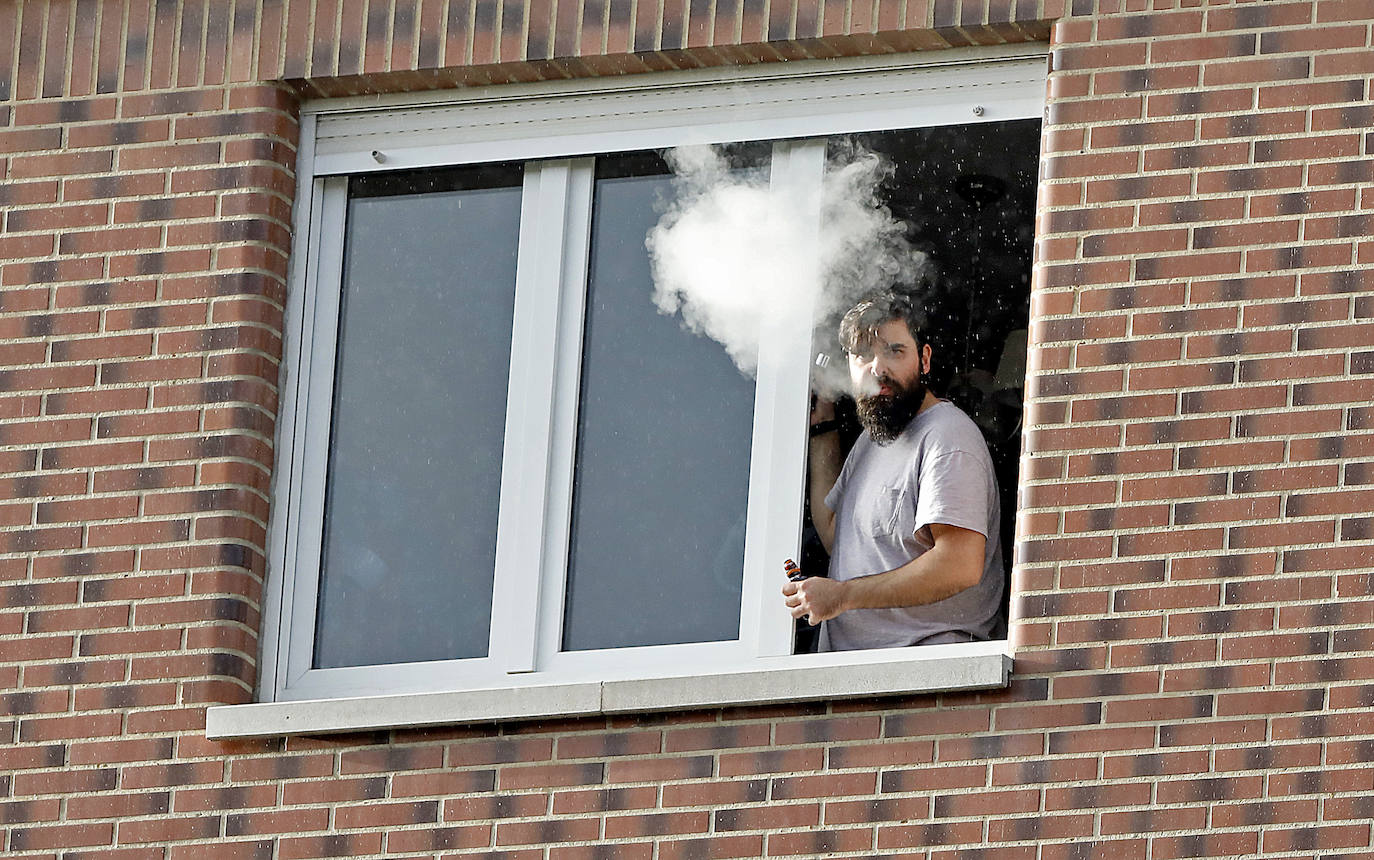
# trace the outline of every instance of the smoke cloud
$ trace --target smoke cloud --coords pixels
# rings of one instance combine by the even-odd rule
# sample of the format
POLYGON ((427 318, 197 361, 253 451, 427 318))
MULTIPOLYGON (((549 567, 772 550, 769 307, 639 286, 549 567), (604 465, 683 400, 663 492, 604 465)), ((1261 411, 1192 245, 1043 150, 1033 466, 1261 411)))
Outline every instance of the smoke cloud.
MULTIPOLYGON (((878 188, 893 168, 871 152, 851 151, 829 163, 821 189, 773 185, 758 171, 732 170, 720 152, 705 146, 671 149, 666 157, 674 173, 675 201, 647 237, 654 281, 654 300, 663 314, 680 314, 685 328, 719 341, 743 374, 755 374, 760 336, 765 323, 778 323, 798 336, 812 334, 816 349, 840 356, 834 328, 837 318, 863 295, 898 283, 917 284, 927 275, 928 258, 909 244, 906 228, 878 199, 878 188), (814 315, 804 318, 801 309, 811 306, 814 315)), ((832 396, 847 390, 847 370, 838 359, 827 368, 812 367, 816 390, 832 396)))

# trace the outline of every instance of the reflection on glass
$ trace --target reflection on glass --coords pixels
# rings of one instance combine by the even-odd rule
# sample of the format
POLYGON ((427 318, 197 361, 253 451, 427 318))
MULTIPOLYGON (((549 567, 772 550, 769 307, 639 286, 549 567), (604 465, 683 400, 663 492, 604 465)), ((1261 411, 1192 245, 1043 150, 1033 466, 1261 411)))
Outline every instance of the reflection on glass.
POLYGON ((316 669, 483 656, 488 644, 521 193, 519 168, 489 167, 355 179, 351 182, 326 498, 322 569, 314 659, 316 669))
POLYGON ((671 181, 656 156, 639 155, 600 160, 596 182, 582 378, 572 532, 563 636, 565 650, 728 640, 738 637, 754 384, 740 374, 717 343, 682 330, 678 318, 661 315, 654 306, 645 237, 671 195, 671 181))

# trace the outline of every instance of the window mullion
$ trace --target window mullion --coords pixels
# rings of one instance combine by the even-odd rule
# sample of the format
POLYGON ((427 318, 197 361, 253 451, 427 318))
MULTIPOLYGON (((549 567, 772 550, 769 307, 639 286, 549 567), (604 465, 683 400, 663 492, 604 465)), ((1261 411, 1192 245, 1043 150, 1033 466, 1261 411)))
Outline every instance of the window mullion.
POLYGON ((491 633, 489 652, 499 670, 507 672, 535 671, 540 608, 539 594, 547 520, 545 502, 549 489, 552 452, 555 385, 559 360, 560 281, 562 275, 571 168, 568 159, 527 164, 522 199, 506 426, 503 455, 491 633))
MULTIPOLYGON (((766 322, 760 343, 750 478, 741 632, 746 653, 768 656, 791 654, 794 623, 782 605, 782 561, 799 553, 807 452, 807 420, 812 326, 815 284, 796 284, 792 305, 766 322)), ((820 191, 825 165, 826 141, 822 138, 775 143, 769 175, 772 194, 785 196, 782 206, 809 214, 807 222, 814 235, 810 241, 798 241, 798 247, 819 247, 820 191)), ((819 277, 818 266, 811 269, 819 277)))
POLYGON ((570 160, 563 238, 558 349, 550 459, 540 603, 539 655, 544 658, 561 651, 563 613, 566 595, 582 355, 595 171, 595 158, 570 160))

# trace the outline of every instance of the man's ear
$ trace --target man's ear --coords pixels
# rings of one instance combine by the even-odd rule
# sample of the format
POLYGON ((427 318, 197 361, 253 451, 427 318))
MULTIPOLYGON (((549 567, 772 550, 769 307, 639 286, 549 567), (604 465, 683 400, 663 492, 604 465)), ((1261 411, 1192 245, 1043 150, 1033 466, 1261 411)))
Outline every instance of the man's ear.
POLYGON ((926 374, 930 373, 932 350, 930 344, 926 343, 921 346, 921 373, 926 374))

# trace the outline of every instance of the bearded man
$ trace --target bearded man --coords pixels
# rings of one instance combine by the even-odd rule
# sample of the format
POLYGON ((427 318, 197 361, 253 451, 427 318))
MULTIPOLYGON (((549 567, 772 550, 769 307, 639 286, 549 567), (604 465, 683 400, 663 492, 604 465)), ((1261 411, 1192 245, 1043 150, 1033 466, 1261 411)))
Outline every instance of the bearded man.
POLYGON ((955 405, 936 396, 926 383, 933 349, 922 335, 923 313, 906 294, 888 291, 859 303, 844 316, 838 332, 846 353, 859 418, 865 429, 841 467, 832 403, 819 399, 812 413, 810 497, 814 525, 831 557, 829 578, 815 577, 785 584, 784 599, 794 619, 806 616, 812 625, 823 622, 821 650, 843 650, 986 640, 1002 634, 1001 608, 1004 582, 999 536, 1000 507, 991 458, 978 426, 955 405))

